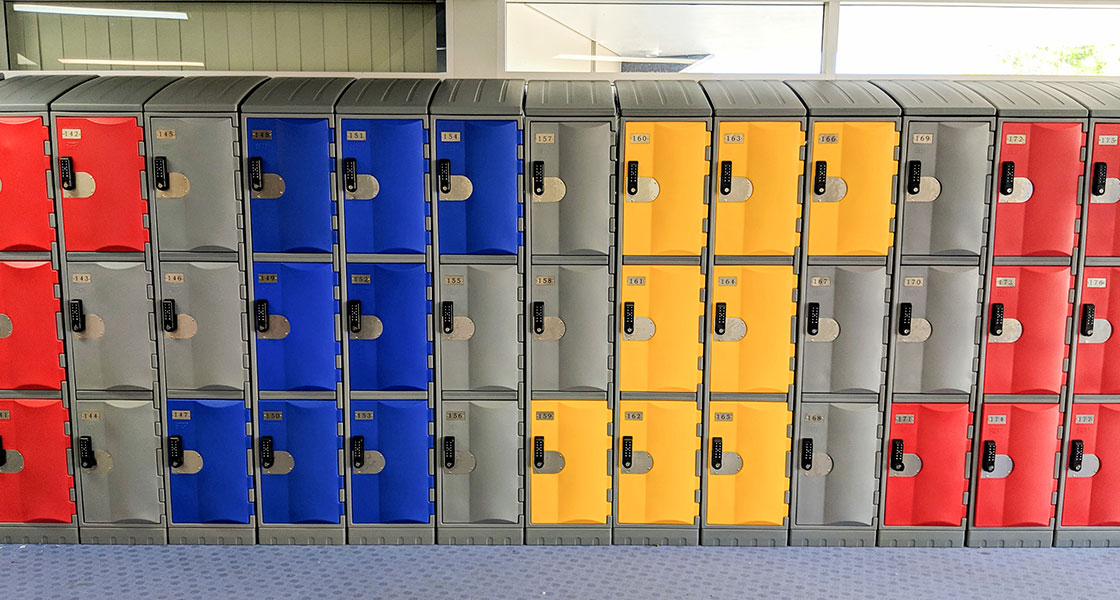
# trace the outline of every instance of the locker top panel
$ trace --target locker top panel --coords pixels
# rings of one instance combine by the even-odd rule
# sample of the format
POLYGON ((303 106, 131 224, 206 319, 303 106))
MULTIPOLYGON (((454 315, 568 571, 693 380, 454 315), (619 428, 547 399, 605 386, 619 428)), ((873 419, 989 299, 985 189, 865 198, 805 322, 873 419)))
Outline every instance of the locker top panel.
POLYGON ((1043 83, 1028 81, 969 81, 960 83, 977 92, 996 107, 998 117, 1013 118, 1017 117, 1034 118, 1075 118, 1087 116, 1088 112, 1086 108, 1068 96, 1043 83))
POLYGON ((26 75, 0 80, 0 112, 40 112, 48 110, 50 103, 69 90, 94 78, 89 75, 26 75))
POLYGON ((994 116, 996 112, 995 107, 973 90, 951 81, 925 80, 878 80, 871 83, 886 91, 902 109, 903 114, 907 116, 994 116))
POLYGON ((1093 118, 1115 118, 1120 117, 1120 85, 1115 82, 1094 81, 1092 82, 1053 82, 1048 85, 1070 96, 1086 107, 1093 118))
POLYGON ((712 105, 717 117, 805 117, 806 108, 790 88, 780 81, 766 80, 708 80, 699 82, 712 105))
POLYGON ((529 81, 525 103, 525 114, 529 116, 554 117, 614 117, 617 112, 613 86, 608 81, 529 81))
POLYGON ((659 80, 626 80, 615 82, 622 117, 634 118, 711 117, 712 109, 703 90, 696 81, 659 80))
POLYGON ((344 77, 281 77, 271 79, 256 89, 242 104, 242 112, 248 114, 273 114, 332 113, 335 104, 344 91, 355 79, 344 77))
POLYGON ((241 103, 255 88, 269 78, 262 76, 215 76, 213 77, 189 77, 181 79, 169 85, 153 96, 144 106, 145 110, 155 112, 236 112, 241 103))
POLYGON ((92 79, 70 90, 50 104, 51 111, 63 111, 87 113, 92 112, 142 112, 145 103, 160 90, 180 78, 168 76, 120 76, 103 76, 92 79))
POLYGON ((448 79, 440 83, 431 102, 431 114, 442 116, 490 116, 517 117, 521 114, 525 83, 524 79, 448 79))
POLYGON ((808 109, 810 117, 896 117, 901 114, 901 110, 884 91, 866 81, 823 81, 801 80, 787 82, 808 109))
POLYGON ((426 115, 430 101, 440 80, 435 79, 378 79, 366 78, 356 80, 343 94, 337 102, 335 109, 337 114, 418 115, 426 115))

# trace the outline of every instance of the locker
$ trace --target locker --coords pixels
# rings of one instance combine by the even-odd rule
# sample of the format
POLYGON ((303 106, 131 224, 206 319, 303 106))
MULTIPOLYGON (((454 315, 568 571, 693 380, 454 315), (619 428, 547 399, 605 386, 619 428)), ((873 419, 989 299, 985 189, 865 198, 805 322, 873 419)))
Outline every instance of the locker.
POLYGON ((989 306, 984 392, 990 394, 1058 394, 1065 383, 1064 362, 1068 355, 1066 335, 1067 321, 1071 316, 1070 291, 1072 280, 1069 267, 1051 266, 997 266, 993 267, 989 306))
POLYGON ((81 479, 81 493, 84 523, 159 524, 163 523, 164 509, 162 498, 162 470, 159 462, 160 440, 157 423, 158 415, 151 401, 131 401, 119 400, 97 401, 85 400, 76 402, 78 447, 75 463, 81 479))
POLYGON ((794 357, 793 322, 796 312, 795 294, 797 279, 792 266, 714 266, 715 284, 712 293, 714 314, 710 317, 711 353, 710 380, 711 390, 716 393, 788 393, 793 382, 792 361, 794 357))
POLYGON ((624 265, 622 269, 621 316, 618 320, 619 339, 620 391, 667 392, 696 392, 702 376, 699 363, 703 350, 699 337, 704 307, 700 297, 705 283, 701 271, 697 266, 666 266, 624 265))
POLYGON ((701 413, 693 401, 649 401, 623 400, 620 405, 618 476, 617 522, 623 524, 694 525, 699 514, 698 491, 700 485, 700 439, 698 435, 701 413))
POLYGON ((65 374, 59 364, 63 348, 58 329, 59 302, 55 291, 58 285, 58 274, 49 261, 12 261, 0 263, 0 288, 10 292, 0 296, 0 389, 48 389, 59 390, 65 374))
POLYGON ((521 477, 520 473, 521 437, 520 409, 516 401, 451 401, 443 400, 442 405, 442 439, 437 458, 442 468, 440 509, 441 523, 518 524, 521 516, 521 477))
POLYGON ((896 294, 898 298, 892 326, 895 333, 894 393, 970 393, 975 382, 974 362, 978 357, 977 331, 980 314, 979 289, 982 284, 978 267, 938 266, 903 266, 896 294))
POLYGON ((1120 212, 1117 205, 1120 200, 1120 146, 1117 142, 1120 137, 1120 123, 1097 123, 1093 130, 1091 179, 1088 183, 1089 193, 1089 202, 1086 229, 1085 256, 1120 256, 1120 212))
POLYGON ((878 477, 879 428, 882 420, 877 404, 833 403, 806 403, 801 406, 800 434, 793 451, 797 474, 795 525, 870 526, 875 524, 878 477))
POLYGON ((884 328, 887 308, 885 298, 888 284, 885 267, 839 267, 811 266, 808 270, 806 297, 806 315, 802 321, 805 334, 803 369, 804 392, 878 393, 882 380, 882 365, 884 353, 884 328))
POLYGON ((336 317, 338 310, 335 288, 337 277, 330 263, 290 263, 254 262, 255 299, 252 318, 256 335, 256 365, 259 390, 334 391, 341 378, 336 363, 340 348, 336 335, 336 317))
POLYGON ((68 425, 69 413, 60 400, 0 399, 0 451, 4 460, 0 467, 0 494, 5 500, 0 506, 0 523, 71 523, 75 515, 75 502, 70 498, 74 485, 68 458, 71 442, 68 425))
POLYGON ((434 513, 434 478, 432 474, 431 456, 433 451, 432 412, 425 400, 352 400, 350 419, 351 514, 353 523, 429 523, 434 513))
POLYGON ((611 380, 609 371, 611 302, 612 277, 607 266, 537 266, 532 268, 531 315, 526 319, 532 341, 532 382, 534 390, 606 392, 611 380))
POLYGON ((53 208, 48 172, 52 167, 47 145, 50 133, 41 116, 0 116, 0 209, 6 217, 0 222, 0 252, 27 251, 49 252, 56 236, 51 223, 53 208))
POLYGON ((531 404, 530 417, 531 455, 529 459, 530 471, 530 523, 535 524, 607 524, 612 510, 610 495, 612 483, 610 460, 613 439, 611 433, 612 413, 604 401, 533 400, 531 404))
POLYGON ((1120 506, 1115 502, 1120 475, 1111 460, 1120 456, 1120 404, 1085 404, 1077 403, 1072 406, 1073 416, 1071 421, 1066 456, 1064 493, 1061 526, 1120 526, 1120 506))
POLYGON ((341 412, 333 401, 311 400, 259 400, 259 421, 257 459, 260 470, 260 494, 262 523, 341 523, 344 507, 341 499, 345 482, 340 472, 342 444, 341 432, 341 412))
POLYGON ((436 321, 441 337, 441 387, 445 390, 517 390, 520 380, 519 372, 520 350, 519 321, 521 306, 519 290, 519 276, 516 265, 445 265, 440 268, 441 282, 439 316, 436 321))
POLYGON ((1120 267, 1099 267, 1087 266, 1085 270, 1082 285, 1081 304, 1075 325, 1078 342, 1074 389, 1074 394, 1120 394, 1120 373, 1113 367, 1118 359, 1117 351, 1120 346, 1120 334, 1113 340, 1113 315, 1120 315, 1120 294, 1113 295, 1111 286, 1120 282, 1120 267))
POLYGON ((969 430, 972 423, 972 414, 967 403, 892 403, 888 426, 888 444, 884 462, 886 477, 883 524, 887 526, 926 526, 961 527, 968 514, 964 498, 968 491, 968 454, 970 450, 969 430))
POLYGON ((68 303, 64 323, 70 332, 71 356, 73 360, 70 373, 78 390, 152 390, 156 378, 153 359, 155 352, 154 333, 151 329, 152 308, 150 275, 143 262, 91 262, 69 264, 68 303))
POLYGON ((351 390, 426 390, 433 378, 428 362, 433 348, 428 335, 431 303, 428 297, 430 278, 423 263, 409 264, 364 264, 350 263, 347 267, 349 277, 346 327, 348 334, 351 390))
POLYGON ((165 378, 169 389, 243 390, 249 378, 244 364, 247 348, 244 316, 245 306, 242 299, 243 276, 238 263, 160 262, 162 303, 159 307, 159 327, 163 340, 165 378))
POLYGON ((1054 516, 1054 496, 1057 489, 1057 463, 1060 444, 1061 409, 1057 404, 1047 403, 1025 404, 998 404, 987 404, 983 407, 977 472, 979 476, 974 503, 973 525, 980 527, 1050 527, 1054 516))
POLYGON ((788 495, 790 488, 789 470, 791 412, 786 402, 746 402, 712 401, 709 406, 706 504, 706 525, 741 525, 784 526, 789 515, 788 495))
POLYGON ((250 497, 253 488, 252 477, 247 464, 251 460, 250 413, 242 400, 171 400, 167 401, 167 464, 168 465, 172 523, 249 523, 254 510, 250 497))

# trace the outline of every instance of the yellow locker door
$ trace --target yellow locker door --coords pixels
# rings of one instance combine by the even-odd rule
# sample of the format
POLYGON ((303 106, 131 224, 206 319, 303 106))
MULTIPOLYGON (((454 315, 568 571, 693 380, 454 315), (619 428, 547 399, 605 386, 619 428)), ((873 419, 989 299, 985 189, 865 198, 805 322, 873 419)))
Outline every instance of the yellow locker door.
POLYGON ((797 228, 797 221, 801 216, 801 206, 798 201, 804 162, 801 158, 801 150, 805 143, 805 135, 800 122, 722 122, 719 126, 714 249, 716 255, 729 256, 764 255, 793 256, 801 235, 797 228), (724 180, 724 170, 729 163, 730 181, 724 180))
POLYGON ((612 508, 608 496, 612 481, 607 465, 612 443, 609 427, 613 416, 605 401, 584 400, 572 401, 533 400, 531 404, 530 501, 530 521, 534 524, 607 524, 612 508))
POLYGON ((695 392, 703 374, 698 363, 703 351, 699 324, 704 308, 700 295, 705 282, 699 266, 679 265, 668 266, 624 265, 622 269, 621 318, 619 318, 620 390, 626 392, 695 392))
POLYGON ((711 401, 709 408, 709 447, 706 504, 706 523, 714 525, 742 525, 781 526, 789 513, 786 495, 791 485, 787 472, 787 455, 791 450, 789 427, 792 422, 792 414, 785 402, 751 402, 711 401), (716 466, 712 454, 718 440, 723 455, 716 466))
POLYGON ((792 266, 769 265, 765 266, 718 266, 714 267, 713 314, 711 321, 711 390, 717 393, 786 393, 793 382, 791 363, 795 348, 792 338, 792 320, 796 312, 794 297, 797 280, 792 266))
POLYGON ((625 400, 620 403, 622 419, 619 430, 618 522, 626 524, 657 524, 692 525, 699 514, 696 496, 700 481, 697 465, 700 440, 696 433, 702 415, 693 401, 639 401, 625 400))
POLYGON ((710 172, 707 150, 710 145, 710 134, 707 123, 699 121, 668 121, 664 122, 626 122, 623 173, 622 251, 624 255, 699 256, 705 243, 703 220, 707 217, 706 179, 710 172))
POLYGON ((809 168, 810 198, 808 244, 808 254, 814 256, 885 256, 893 240, 889 224, 895 213, 893 202, 894 178, 897 174, 897 162, 894 157, 899 138, 895 123, 878 121, 854 122, 821 122, 813 124, 812 163, 809 168))

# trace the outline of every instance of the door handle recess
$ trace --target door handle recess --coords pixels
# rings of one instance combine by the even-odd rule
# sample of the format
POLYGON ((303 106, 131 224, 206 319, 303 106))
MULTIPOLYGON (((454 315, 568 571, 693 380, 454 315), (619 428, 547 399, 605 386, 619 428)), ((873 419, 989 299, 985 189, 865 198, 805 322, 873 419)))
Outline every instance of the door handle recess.
POLYGON ((254 312, 255 318, 255 327, 258 332, 268 332, 270 325, 270 315, 269 311, 268 300, 261 299, 255 301, 255 308, 254 312))
POLYGON ((999 336, 1003 334, 1004 324, 1004 313, 1005 311, 1003 303, 993 303, 991 311, 990 334, 994 336, 999 336))
POLYGON ((61 157, 59 160, 59 175, 60 185, 64 190, 71 191, 76 188, 76 180, 73 157, 61 157))
POLYGON ((454 330, 454 305, 453 301, 443 301, 441 305, 442 331, 446 334, 451 334, 454 330))
POLYGON ((638 192, 638 161, 628 161, 627 166, 627 195, 636 195, 638 192))
POLYGON ((1011 161, 1004 161, 1001 165, 1000 188, 1000 194, 1005 196, 1010 195, 1014 192, 1015 168, 1015 163, 1011 161))
POLYGON ((812 470, 813 464, 814 445, 812 438, 803 438, 801 442, 800 465, 802 470, 808 471, 812 470))
POLYGON ((543 161, 533 161, 532 166, 532 171, 533 191, 535 195, 540 196, 544 194, 544 165, 543 161))
POLYGON ((456 461, 455 457, 456 453, 455 436, 444 436, 443 441, 444 467, 450 469, 454 468, 456 461))
POLYGON ((532 307, 533 329, 534 333, 540 335, 544 333, 544 302, 538 301, 534 301, 532 307))
POLYGON ((727 316, 726 315, 726 303, 720 302, 716 304, 715 316, 714 331, 715 335, 723 335, 726 331, 727 316))
POLYGON ((1083 466, 1084 454, 1084 442, 1081 440, 1072 440, 1069 461, 1069 470, 1076 472, 1080 472, 1083 466))
POLYGON ((626 302, 624 305, 624 314, 623 318, 624 322, 624 333, 628 334, 633 334, 635 329, 635 311, 634 302, 626 302))
POLYGON ((351 437, 351 443, 350 447, 351 453, 351 461, 353 469, 361 469, 365 464, 364 436, 360 435, 355 435, 351 437))
POLYGON ((348 330, 352 333, 358 333, 361 331, 362 323, 362 317, 361 300, 349 300, 347 303, 347 308, 348 330))
POLYGON ((1095 324, 1095 304, 1083 304, 1082 307, 1080 329, 1080 333, 1082 336, 1089 337, 1093 335, 1095 324))
POLYGON ((90 469, 97 467, 97 461, 95 455, 91 436, 80 436, 78 442, 79 461, 81 468, 90 469))
POLYGON ((986 472, 994 472, 996 465, 996 459, 997 453, 996 442, 988 440, 984 442, 983 450, 981 460, 981 467, 986 472))
POLYGON ((533 443, 533 464, 535 469, 542 469, 545 463, 544 436, 535 436, 533 443))
POLYGON ((907 169, 907 194, 914 195, 920 193, 921 187, 921 174, 922 170, 921 165, 921 161, 913 160, 908 162, 907 169))
POLYGON ((170 467, 175 468, 179 468, 183 466, 184 458, 184 453, 182 436, 178 435, 173 435, 168 438, 168 454, 170 467))
POLYGON ((85 314, 82 300, 78 299, 70 300, 69 307, 70 327, 72 332, 80 333, 85 331, 85 314))
POLYGON ((451 191, 451 168, 449 159, 440 159, 437 164, 438 182, 440 192, 448 195, 451 191))
POLYGON ((168 163, 167 158, 163 156, 156 156, 153 160, 153 170, 154 184, 157 190, 166 191, 170 189, 170 183, 168 163))
POLYGON ((816 302, 810 302, 807 307, 807 317, 806 330, 807 334, 815 336, 819 333, 820 317, 820 305, 816 302))
POLYGON ((814 194, 819 196, 825 194, 827 190, 827 161, 816 161, 814 167, 814 194))
POLYGON ((1093 196, 1103 196, 1106 191, 1106 187, 1108 176, 1108 165, 1104 162, 1095 162, 1093 166, 1092 188, 1091 192, 1093 196))
POLYGON ((260 458, 261 468, 268 469, 274 466, 275 462, 274 440, 272 436, 262 436, 259 442, 260 458))
POLYGON ((259 192, 263 190, 264 182, 263 159, 260 157, 251 157, 249 163, 249 172, 250 186, 252 191, 259 192))
POLYGON ((912 322, 913 310, 912 303, 901 303, 898 328, 899 335, 906 336, 910 335, 912 328, 912 322))
POLYGON ((346 191, 352 193, 357 192, 358 188, 357 183, 357 162, 355 158, 344 158, 343 168, 344 186, 346 191))
POLYGON ((718 470, 722 468, 723 460, 723 454, 722 437, 712 437, 712 443, 711 466, 713 470, 718 470))
POLYGON ((890 462, 890 469, 897 472, 901 472, 905 469, 904 458, 904 441, 901 439, 891 439, 890 462))
POLYGON ((622 441, 622 454, 621 461, 622 467, 628 469, 632 467, 633 463, 633 436, 623 436, 622 441))
POLYGON ((167 332, 175 332, 178 328, 178 321, 176 309, 176 304, 174 299, 166 299, 162 301, 161 313, 162 315, 162 322, 163 330, 167 332))
POLYGON ((720 194, 725 195, 729 195, 732 190, 732 161, 722 161, 720 167, 720 194))

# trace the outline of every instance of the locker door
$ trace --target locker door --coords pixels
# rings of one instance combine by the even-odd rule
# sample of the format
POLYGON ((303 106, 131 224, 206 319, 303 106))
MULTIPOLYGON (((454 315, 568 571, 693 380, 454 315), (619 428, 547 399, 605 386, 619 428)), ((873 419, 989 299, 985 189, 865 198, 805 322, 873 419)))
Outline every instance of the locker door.
POLYGON ((441 482, 441 522, 451 524, 461 523, 516 524, 520 522, 521 506, 520 496, 521 480, 519 464, 521 451, 520 412, 517 401, 448 401, 442 403, 443 413, 442 438, 437 457, 443 471, 441 482))
POLYGON ((341 413, 333 401, 310 400, 305 401, 259 400, 260 414, 257 458, 261 474, 261 513, 263 523, 340 523, 345 511, 340 495, 344 487, 344 479, 339 470, 342 450, 341 413))
POLYGON ((794 357, 793 322, 796 311, 795 294, 797 279, 791 266, 715 266, 716 286, 712 291, 714 313, 711 318, 711 389, 717 393, 787 393, 793 382, 792 361, 794 357))
POLYGON ((610 495, 612 480, 610 469, 610 454, 613 441, 610 431, 612 416, 606 402, 581 400, 577 401, 534 400, 531 404, 530 417, 531 421, 530 492, 530 519, 532 524, 606 524, 612 510, 610 495))
POLYGON ((803 383, 805 392, 878 393, 882 380, 887 279, 885 267, 818 267, 809 267, 806 314, 802 321, 806 336, 803 383))
POLYGON ((341 378, 335 360, 341 348, 335 334, 338 306, 334 289, 337 283, 336 275, 330 263, 254 263, 255 297, 253 320, 256 332, 256 364, 259 390, 312 390, 333 391, 341 378))
POLYGON ((1039 123, 1025 122, 1004 122, 1000 141, 1000 159, 995 177, 998 194, 995 221, 994 256, 1070 256, 1076 244, 1075 222, 1079 214, 1079 189, 1084 170, 1082 152, 1086 137, 1080 122, 1039 123))
POLYGON ((792 451, 797 472, 796 525, 869 526, 875 523, 879 441, 877 430, 882 424, 877 404, 834 403, 830 404, 806 404, 802 405, 800 437, 792 451))
POLYGON ((1100 123, 1095 125, 1092 140, 1092 161, 1091 178, 1087 185, 1090 191, 1088 213, 1086 227, 1086 256, 1120 256, 1120 205, 1120 158, 1120 123, 1100 123))
POLYGON ((350 420, 351 515, 354 523, 429 523, 434 512, 432 497, 435 485, 430 463, 433 446, 432 425, 432 411, 425 400, 396 401, 352 400, 350 420))
POLYGON ((979 477, 974 508, 974 525, 982 527, 1049 527, 1054 516, 1053 496, 1057 489, 1056 469, 1060 442, 1061 411, 1057 404, 988 404, 983 407, 978 468, 979 477))
POLYGON ((622 211, 622 251, 624 255, 698 256, 705 244, 704 220, 707 214, 706 190, 709 165, 707 154, 711 140, 708 123, 697 121, 667 121, 663 122, 627 122, 624 126, 624 153, 626 164, 622 165, 622 174, 625 180, 622 211))
POLYGON ((707 464, 706 523, 714 525, 744 525, 783 526, 789 514, 788 495, 790 488, 789 468, 791 412, 785 402, 741 402, 711 401, 709 409, 709 434, 707 464))
POLYGON ((350 384, 353 390, 426 390, 433 377, 428 363, 432 345, 428 335, 431 303, 428 297, 429 277, 424 264, 364 264, 350 263, 347 268, 349 274, 346 330, 349 338, 350 384))
POLYGON ((1112 461, 1120 457, 1120 404, 1074 404, 1065 468, 1065 483, 1061 526, 1103 526, 1114 527, 1120 525, 1120 506, 1115 501, 1120 484, 1120 471, 1112 461))
POLYGON ((812 126, 812 163, 809 167, 811 198, 809 215, 808 252, 810 256, 885 256, 893 242, 892 223, 894 216, 893 193, 897 167, 895 152, 899 139, 895 123, 870 121, 836 122, 821 121, 812 126))
POLYGON ((161 269, 162 304, 159 308, 159 327, 163 334, 167 385, 169 389, 204 389, 243 390, 249 375, 244 365, 247 348, 243 321, 244 305, 242 299, 243 276, 237 263, 178 263, 162 262, 161 269))
POLYGON ((606 392, 611 379, 608 367, 610 352, 610 324, 612 279, 608 267, 604 266, 534 266, 533 271, 531 308, 527 323, 532 341, 533 388, 537 390, 606 392))
POLYGON ((49 140, 49 132, 41 117, 35 116, 0 117, 0 212, 6 216, 0 222, 0 252, 25 251, 49 251, 56 237, 50 222, 53 209, 47 172, 52 168, 49 152, 44 150, 49 140))
POLYGON ((888 452, 884 460, 887 479, 885 497, 884 526, 929 526, 960 527, 968 514, 963 500, 968 490, 967 457, 970 450, 969 429, 973 418, 966 402, 940 404, 894 403, 890 414, 888 452))
POLYGON ((1112 294, 1112 285, 1120 283, 1120 267, 1093 267, 1086 267, 1082 288, 1082 304, 1079 308, 1075 328, 1078 339, 1076 369, 1074 377, 1074 394, 1120 394, 1120 373, 1114 366, 1120 358, 1120 334, 1114 336, 1112 321, 1120 325, 1120 294, 1112 294))
POLYGON ((254 484, 246 462, 251 461, 250 413, 242 400, 167 400, 168 464, 172 519, 173 523, 249 523, 254 507, 249 498, 254 484))
POLYGON ((63 350, 58 329, 59 302, 55 290, 58 284, 58 274, 49 261, 13 261, 0 263, 0 288, 9 292, 0 296, 0 389, 59 389, 65 376, 59 357, 63 350))
POLYGON ((248 150, 249 164, 247 179, 250 187, 253 252, 331 252, 336 239, 332 226, 334 210, 331 191, 334 162, 332 155, 333 136, 329 121, 324 118, 249 118, 246 125, 249 130, 248 150), (260 178, 253 175, 259 164, 260 178))
POLYGON ((157 431, 157 413, 151 401, 85 401, 76 402, 79 416, 77 430, 79 451, 76 460, 81 479, 83 518, 85 523, 161 523, 164 513, 162 498, 162 476, 158 457, 161 441, 157 431))
POLYGON ((71 442, 67 424, 69 415, 61 400, 0 400, 0 448, 4 461, 0 466, 0 496, 6 500, 0 504, 0 523, 71 523, 75 514, 75 505, 70 496, 74 485, 68 458, 71 442))
POLYGON ((441 305, 437 325, 441 333, 441 385, 444 390, 516 390, 520 382, 519 369, 520 342, 518 333, 520 308, 517 267, 513 265, 470 266, 446 265, 441 268, 441 305))
POLYGON ((150 236, 144 222, 149 207, 143 196, 145 163, 140 151, 144 138, 143 131, 135 117, 59 117, 56 121, 59 183, 66 248, 68 252, 118 251, 127 252, 143 252, 150 236))
POLYGON ((992 164, 989 153, 993 136, 988 122, 927 122, 910 122, 906 142, 907 162, 903 169, 902 188, 906 214, 903 220, 902 251, 904 255, 965 256, 979 256, 985 238, 984 223, 987 216, 989 178, 992 164))
POLYGON ((429 241, 426 221, 429 215, 427 192, 429 162, 426 156, 428 133, 420 119, 343 119, 342 153, 344 165, 343 186, 346 226, 347 253, 375 253, 424 254, 429 241), (348 170, 353 167, 353 176, 348 170))
POLYGON ((898 303, 892 326, 895 331, 895 351, 894 389, 895 393, 970 393, 975 382, 974 362, 977 358, 977 331, 980 314, 979 289, 982 284, 978 267, 932 266, 928 267, 902 266, 901 286, 897 289, 898 303))
POLYGON ((614 154, 615 132, 612 122, 535 122, 530 126, 531 140, 530 153, 531 167, 529 186, 529 198, 532 203, 532 254, 607 256, 613 243, 611 221, 613 217, 615 164, 614 154))
POLYGON ((715 211, 715 254, 724 256, 767 255, 792 256, 801 239, 797 221, 801 218, 800 189, 805 166, 800 154, 806 140, 802 124, 796 121, 781 122, 721 122, 718 133, 717 193, 715 211))
POLYGON ((241 239, 239 228, 239 164, 235 155, 236 129, 231 118, 181 118, 161 117, 150 120, 155 139, 150 141, 153 160, 152 189, 156 211, 159 250, 167 251, 214 251, 237 252, 241 239))
POLYGON ((984 390, 988 394, 1058 394, 1065 381, 1064 361, 1068 356, 1066 321, 1073 314, 1069 296, 1072 280, 1069 268, 1056 266, 994 266, 992 275, 994 284, 990 286, 990 298, 984 390))
POLYGON ((703 351, 698 333, 703 330, 700 324, 704 305, 700 298, 704 282, 700 269, 695 266, 662 266, 626 265, 622 267, 621 315, 619 319, 620 391, 671 392, 695 392, 701 381, 699 359, 703 351))
POLYGON ((522 166, 520 158, 521 132, 515 120, 437 120, 436 125, 438 140, 436 144, 437 175, 434 184, 438 193, 440 254, 517 254, 521 241, 519 229, 522 166))
POLYGON ((152 390, 157 373, 152 365, 155 345, 150 325, 152 306, 150 290, 151 280, 144 263, 122 262, 103 262, 99 263, 70 263, 69 298, 65 322, 71 333, 73 363, 71 373, 79 390, 152 390))
POLYGON ((619 428, 618 522, 624 524, 694 525, 699 514, 697 494, 700 484, 700 439, 697 432, 701 414, 693 401, 624 401, 620 403, 622 419, 619 428))

